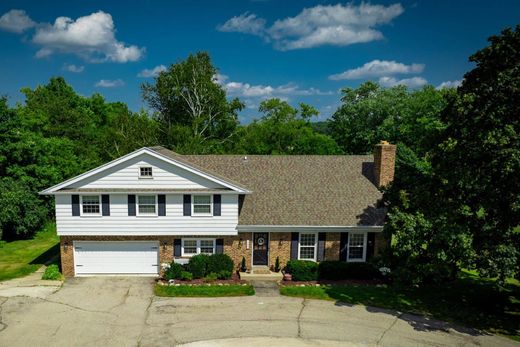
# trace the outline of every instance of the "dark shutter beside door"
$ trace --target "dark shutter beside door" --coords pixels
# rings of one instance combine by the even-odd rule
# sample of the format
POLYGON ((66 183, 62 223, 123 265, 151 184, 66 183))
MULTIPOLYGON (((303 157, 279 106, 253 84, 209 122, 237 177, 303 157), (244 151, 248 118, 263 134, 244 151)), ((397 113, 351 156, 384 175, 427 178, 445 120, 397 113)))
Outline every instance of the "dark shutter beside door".
POLYGON ((79 195, 72 195, 71 198, 72 212, 72 216, 80 216, 80 208, 79 199, 79 195))
POLYGON ((340 234, 340 249, 339 260, 342 261, 347 261, 347 257, 348 237, 348 233, 345 232, 340 234))
POLYGON ((221 216, 221 195, 219 194, 215 194, 213 197, 213 215, 216 216, 221 216))
POLYGON ((222 239, 216 239, 216 248, 215 250, 216 254, 220 254, 224 253, 224 240, 222 239))
POLYGON ((298 249, 299 237, 299 233, 297 232, 292 232, 291 235, 291 251, 290 255, 291 255, 290 259, 293 260, 297 260, 298 258, 298 249))
POLYGON ((135 199, 136 199, 135 195, 128 195, 128 216, 136 216, 136 203, 135 199))
POLYGON ((320 262, 324 260, 325 258, 325 249, 326 233, 324 232, 320 232, 318 234, 317 256, 317 261, 320 262))
POLYGON ((174 239, 174 257, 181 257, 181 239, 174 239))
POLYGON ((165 195, 158 195, 158 216, 166 216, 166 200, 165 195))
POLYGON ((110 216, 110 196, 108 195, 102 195, 102 216, 110 216))
POLYGON ((368 233, 367 234, 367 249, 366 260, 368 260, 374 256, 375 244, 375 233, 371 232, 370 232, 368 233))
POLYGON ((191 195, 186 194, 186 195, 183 196, 183 215, 186 216, 191 216, 191 195))

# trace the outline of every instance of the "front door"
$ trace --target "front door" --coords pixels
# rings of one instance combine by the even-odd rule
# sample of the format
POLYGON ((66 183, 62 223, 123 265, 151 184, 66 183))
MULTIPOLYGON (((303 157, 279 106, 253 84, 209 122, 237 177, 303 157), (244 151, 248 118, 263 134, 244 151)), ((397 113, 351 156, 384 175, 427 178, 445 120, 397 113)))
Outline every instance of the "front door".
POLYGON ((253 265, 268 265, 268 233, 253 233, 253 265))

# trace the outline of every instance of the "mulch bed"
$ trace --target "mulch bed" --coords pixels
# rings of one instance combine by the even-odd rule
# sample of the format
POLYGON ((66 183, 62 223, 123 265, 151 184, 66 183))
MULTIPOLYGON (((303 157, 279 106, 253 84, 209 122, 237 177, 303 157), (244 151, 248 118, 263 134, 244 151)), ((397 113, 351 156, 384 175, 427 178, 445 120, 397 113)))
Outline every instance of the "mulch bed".
MULTIPOLYGON (((178 280, 176 279, 174 283, 177 284, 185 285, 189 284, 193 285, 210 284, 217 284, 215 285, 222 284, 246 284, 247 282, 239 278, 238 274, 234 273, 231 278, 232 279, 224 280, 217 280, 209 282, 205 282, 204 279, 194 279, 190 281, 178 280)), ((167 280, 163 278, 156 279, 156 283, 168 284, 168 280, 167 280)))
POLYGON ((307 285, 311 286, 320 285, 377 285, 386 284, 386 282, 382 280, 374 279, 368 279, 364 280, 360 279, 350 279, 346 280, 330 280, 308 281, 281 281, 279 285, 286 286, 298 286, 307 285))

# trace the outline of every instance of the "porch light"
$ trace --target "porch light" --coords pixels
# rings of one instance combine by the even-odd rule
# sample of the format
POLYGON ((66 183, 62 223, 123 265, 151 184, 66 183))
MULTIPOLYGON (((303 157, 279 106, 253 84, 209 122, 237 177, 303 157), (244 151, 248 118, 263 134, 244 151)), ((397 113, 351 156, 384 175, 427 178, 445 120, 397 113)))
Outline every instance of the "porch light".
POLYGON ((167 246, 167 242, 165 240, 162 244, 163 248, 163 250, 166 250, 167 246))
POLYGON ((68 242, 65 242, 64 245, 64 251, 66 252, 68 249, 68 242))

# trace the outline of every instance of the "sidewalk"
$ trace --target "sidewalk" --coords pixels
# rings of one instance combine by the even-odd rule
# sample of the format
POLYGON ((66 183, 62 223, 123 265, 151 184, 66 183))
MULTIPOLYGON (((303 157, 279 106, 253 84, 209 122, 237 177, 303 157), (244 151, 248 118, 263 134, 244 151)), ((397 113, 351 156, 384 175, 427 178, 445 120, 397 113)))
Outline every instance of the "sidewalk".
POLYGON ((35 272, 28 275, 27 276, 0 282, 0 297, 25 296, 41 298, 44 298, 58 290, 61 286, 63 282, 61 281, 42 280, 41 278, 47 266, 44 265, 35 272))

